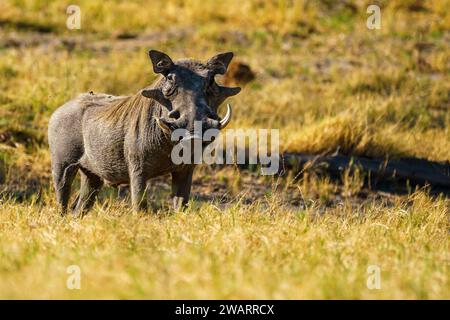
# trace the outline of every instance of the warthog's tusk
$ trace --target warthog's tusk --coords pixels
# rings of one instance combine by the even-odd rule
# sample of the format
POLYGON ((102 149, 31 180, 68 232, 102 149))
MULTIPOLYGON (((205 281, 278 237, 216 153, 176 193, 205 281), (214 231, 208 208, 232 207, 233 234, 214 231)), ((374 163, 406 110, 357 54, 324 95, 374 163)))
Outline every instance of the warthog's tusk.
POLYGON ((170 127, 168 125, 165 121, 158 117, 155 117, 155 119, 159 127, 165 132, 170 133, 171 131, 170 127))
POLYGON ((225 116, 221 121, 220 119, 220 128, 222 129, 226 127, 229 123, 231 119, 232 113, 232 109, 230 105, 231 104, 227 104, 227 112, 225 116))

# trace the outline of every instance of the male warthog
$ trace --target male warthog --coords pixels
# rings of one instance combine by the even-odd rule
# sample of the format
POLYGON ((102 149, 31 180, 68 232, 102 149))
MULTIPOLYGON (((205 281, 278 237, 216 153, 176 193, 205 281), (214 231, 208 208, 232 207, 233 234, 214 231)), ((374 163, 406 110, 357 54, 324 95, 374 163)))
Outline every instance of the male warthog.
POLYGON ((215 82, 215 75, 225 73, 233 56, 231 52, 216 55, 205 63, 187 59, 173 62, 169 56, 152 49, 149 53, 154 72, 162 75, 152 86, 143 89, 131 96, 114 96, 103 94, 83 94, 61 106, 53 114, 49 123, 48 135, 51 154, 53 179, 58 203, 63 214, 67 212, 67 208, 70 195, 71 185, 79 168, 81 176, 81 187, 80 192, 72 207, 74 213, 79 214, 91 208, 99 190, 105 182, 112 185, 130 184, 133 209, 137 210, 146 208, 145 192, 147 179, 171 172, 174 203, 176 208, 186 204, 190 193, 194 164, 176 165, 172 163, 170 155, 175 142, 171 141, 170 135, 173 130, 180 128, 193 132, 195 121, 201 121, 204 130, 211 128, 222 129, 229 123, 231 116, 231 107, 227 106, 227 115, 222 120, 216 113, 219 106, 227 97, 235 95, 240 92, 240 88, 231 88, 220 86, 215 82))

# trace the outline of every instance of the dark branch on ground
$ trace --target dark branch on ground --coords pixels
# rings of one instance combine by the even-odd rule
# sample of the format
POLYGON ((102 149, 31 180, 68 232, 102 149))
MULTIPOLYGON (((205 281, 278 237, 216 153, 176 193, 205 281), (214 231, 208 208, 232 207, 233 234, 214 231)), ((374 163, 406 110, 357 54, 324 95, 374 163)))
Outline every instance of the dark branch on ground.
MULTIPOLYGON (((293 171, 297 178, 301 177, 304 172, 314 172, 335 178, 340 179, 346 170, 354 171, 359 170, 365 178, 370 187, 391 189, 386 191, 395 192, 389 185, 395 185, 397 190, 399 185, 404 187, 427 186, 435 193, 444 193, 450 196, 450 162, 437 162, 414 158, 402 158, 389 160, 381 158, 369 158, 356 156, 335 154, 331 155, 318 155, 302 153, 284 153, 279 156, 279 166, 278 175, 282 176, 286 175, 288 171, 293 171)), ((255 165, 238 165, 242 169, 254 169, 255 165)))

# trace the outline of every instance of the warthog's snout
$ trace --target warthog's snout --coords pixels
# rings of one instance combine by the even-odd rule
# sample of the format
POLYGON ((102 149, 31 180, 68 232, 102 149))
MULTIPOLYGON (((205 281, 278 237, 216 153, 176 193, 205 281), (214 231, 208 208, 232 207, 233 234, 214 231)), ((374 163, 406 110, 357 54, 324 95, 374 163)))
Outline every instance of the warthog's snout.
MULTIPOLYGON (((185 129, 189 130, 188 127, 190 125, 189 121, 187 117, 182 117, 178 116, 178 118, 173 115, 178 115, 178 111, 168 113, 168 118, 162 117, 155 117, 155 119, 160 128, 166 132, 170 133, 178 129, 185 129)), ((201 125, 202 130, 215 129, 219 130, 223 129, 230 123, 232 115, 232 109, 230 104, 227 104, 227 111, 224 117, 221 120, 215 113, 211 116, 204 117, 203 119, 198 121, 201 125)), ((191 140, 197 138, 197 136, 192 136, 191 140)), ((201 135, 199 138, 201 139, 201 135)))

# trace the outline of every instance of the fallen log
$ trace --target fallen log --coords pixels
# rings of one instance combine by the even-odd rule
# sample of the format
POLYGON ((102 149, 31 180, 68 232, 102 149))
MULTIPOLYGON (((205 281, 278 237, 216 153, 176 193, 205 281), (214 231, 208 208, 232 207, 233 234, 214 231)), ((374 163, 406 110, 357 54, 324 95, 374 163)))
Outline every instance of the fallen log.
POLYGON ((450 162, 436 162, 413 158, 404 158, 392 160, 380 159, 375 159, 362 157, 339 155, 314 155, 299 153, 285 153, 280 156, 280 165, 279 174, 283 174, 285 170, 294 170, 297 172, 319 168, 332 175, 340 175, 347 169, 353 170, 356 168, 370 174, 371 178, 380 181, 391 181, 395 180, 400 181, 408 181, 412 184, 417 185, 428 185, 446 188, 450 188, 450 162))

